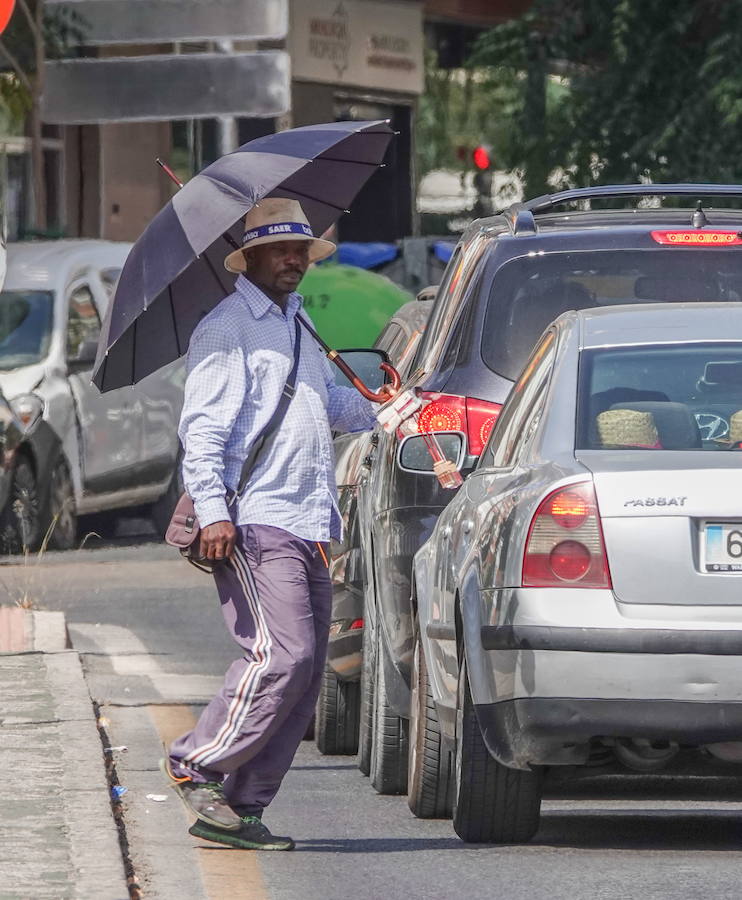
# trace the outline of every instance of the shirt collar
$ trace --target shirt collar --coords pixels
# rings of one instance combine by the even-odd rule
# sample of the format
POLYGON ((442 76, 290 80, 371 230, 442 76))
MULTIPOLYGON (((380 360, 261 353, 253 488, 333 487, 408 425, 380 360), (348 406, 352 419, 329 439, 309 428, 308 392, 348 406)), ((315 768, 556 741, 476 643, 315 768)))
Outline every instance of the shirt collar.
MULTIPOLYGON (((278 306, 261 290, 252 282, 242 275, 238 275, 235 286, 236 290, 256 318, 261 318, 273 309, 280 313, 278 306)), ((286 318, 291 320, 301 307, 303 302, 302 296, 296 292, 292 292, 289 296, 286 309, 286 318)))

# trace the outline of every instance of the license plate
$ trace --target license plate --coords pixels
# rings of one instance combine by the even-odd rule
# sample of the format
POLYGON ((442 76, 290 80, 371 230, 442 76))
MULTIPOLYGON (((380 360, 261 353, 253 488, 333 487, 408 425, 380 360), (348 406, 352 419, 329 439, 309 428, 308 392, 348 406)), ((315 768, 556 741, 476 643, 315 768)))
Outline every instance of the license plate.
POLYGON ((703 556, 704 570, 709 573, 720 572, 737 572, 742 573, 742 522, 731 522, 727 523, 706 523, 704 527, 703 556))

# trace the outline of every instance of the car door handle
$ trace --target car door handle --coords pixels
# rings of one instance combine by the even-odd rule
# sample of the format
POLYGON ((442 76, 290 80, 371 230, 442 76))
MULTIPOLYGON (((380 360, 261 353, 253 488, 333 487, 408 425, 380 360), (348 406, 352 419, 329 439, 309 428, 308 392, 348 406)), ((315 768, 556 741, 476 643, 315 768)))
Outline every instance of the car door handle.
POLYGON ((473 528, 473 524, 472 520, 465 520, 462 524, 462 528, 465 534, 469 534, 473 528))

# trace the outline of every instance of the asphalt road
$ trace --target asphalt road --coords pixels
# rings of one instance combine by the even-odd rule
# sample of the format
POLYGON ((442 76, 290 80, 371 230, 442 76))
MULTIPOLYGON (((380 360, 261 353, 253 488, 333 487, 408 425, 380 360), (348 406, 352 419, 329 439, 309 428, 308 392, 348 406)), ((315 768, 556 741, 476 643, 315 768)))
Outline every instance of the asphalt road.
POLYGON ((249 854, 185 844, 173 850, 186 823, 172 803, 145 801, 146 792, 164 790, 155 767, 159 741, 191 720, 211 694, 235 652, 223 628, 216 595, 209 578, 188 567, 163 546, 136 534, 104 544, 96 539, 81 550, 0 564, 0 587, 6 603, 24 596, 43 608, 65 611, 74 645, 82 652, 91 693, 112 723, 111 742, 127 741, 130 749, 117 753, 120 776, 130 781, 130 848, 146 897, 272 900, 319 900, 474 897, 588 900, 599 898, 738 898, 742 893, 742 780, 737 778, 601 777, 575 784, 551 784, 544 804, 541 830, 528 846, 474 847, 459 842, 447 821, 415 821, 402 797, 378 797, 349 757, 322 757, 305 741, 283 788, 265 819, 276 833, 292 833, 299 845, 291 854, 249 854), (195 887, 200 865, 205 888, 195 887))

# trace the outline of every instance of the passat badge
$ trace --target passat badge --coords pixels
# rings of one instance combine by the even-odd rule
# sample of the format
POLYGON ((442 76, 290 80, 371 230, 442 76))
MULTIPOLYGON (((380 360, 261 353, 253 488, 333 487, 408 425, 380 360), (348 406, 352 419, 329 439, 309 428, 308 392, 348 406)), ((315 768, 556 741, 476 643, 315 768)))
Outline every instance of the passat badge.
POLYGON ((683 507, 688 497, 682 496, 680 497, 651 497, 626 500, 623 507, 645 508, 656 507, 683 507))

